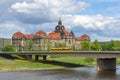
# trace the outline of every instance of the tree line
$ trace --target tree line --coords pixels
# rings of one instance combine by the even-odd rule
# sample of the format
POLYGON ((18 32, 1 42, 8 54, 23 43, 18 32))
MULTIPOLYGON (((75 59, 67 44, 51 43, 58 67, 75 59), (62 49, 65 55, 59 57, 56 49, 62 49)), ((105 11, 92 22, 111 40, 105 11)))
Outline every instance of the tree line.
POLYGON ((120 42, 118 39, 117 41, 113 40, 106 42, 99 42, 97 39, 93 42, 83 41, 81 44, 81 50, 85 50, 90 51, 88 50, 99 51, 119 51, 120 49, 120 42))

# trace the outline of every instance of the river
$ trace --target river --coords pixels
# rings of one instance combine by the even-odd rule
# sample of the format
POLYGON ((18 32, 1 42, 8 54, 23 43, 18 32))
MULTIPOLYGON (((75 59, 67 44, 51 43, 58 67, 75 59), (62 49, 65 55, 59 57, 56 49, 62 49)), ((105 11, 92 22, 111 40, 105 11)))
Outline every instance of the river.
POLYGON ((120 80, 120 64, 118 67, 117 65, 117 70, 115 71, 111 71, 97 72, 96 67, 92 66, 94 67, 84 67, 70 68, 64 69, 48 70, 34 70, 24 71, 20 71, 0 72, 0 80, 120 80))

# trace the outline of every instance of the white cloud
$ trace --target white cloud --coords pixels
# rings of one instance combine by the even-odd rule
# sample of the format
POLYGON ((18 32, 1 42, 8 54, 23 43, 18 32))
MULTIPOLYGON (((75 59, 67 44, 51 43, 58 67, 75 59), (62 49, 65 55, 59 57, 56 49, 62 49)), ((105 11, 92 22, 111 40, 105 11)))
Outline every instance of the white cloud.
POLYGON ((28 4, 28 3, 24 1, 23 3, 17 3, 11 6, 12 8, 13 9, 17 11, 15 12, 27 13, 25 14, 33 13, 33 11, 31 10, 37 9, 37 5, 36 5, 33 3, 28 4))
MULTIPOLYGON (((88 15, 65 15, 62 17, 63 25, 69 30, 75 29, 73 31, 76 29, 78 31, 73 33, 76 33, 74 34, 78 33, 77 34, 77 36, 81 36, 83 33, 82 34, 81 30, 85 32, 86 34, 90 35, 92 41, 94 41, 94 39, 99 39, 99 41, 107 41, 113 39, 117 40, 120 39, 119 37, 117 38, 116 36, 119 36, 120 32, 120 27, 119 29, 120 23, 120 19, 114 19, 116 18, 100 15, 96 15, 92 16, 88 15)), ((38 31, 39 30, 43 30, 48 33, 49 32, 53 31, 55 27, 57 24, 57 20, 54 22, 45 23, 38 25, 32 25, 32 24, 30 25, 26 24, 28 25, 22 24, 22 25, 18 23, 14 22, 10 22, 2 23, 0 25, 0 38, 1 36, 4 37, 11 37, 14 32, 19 31, 23 32, 24 33, 31 33, 31 30, 33 34, 34 33, 38 31)))
POLYGON ((90 5, 84 2, 69 0, 46 0, 40 1, 42 0, 34 0, 34 2, 32 3, 28 3, 24 1, 23 3, 16 3, 11 6, 12 9, 16 10, 16 12, 27 13, 27 14, 31 13, 40 12, 49 11, 47 12, 54 11, 52 13, 56 12, 59 13, 70 13, 68 12, 72 13, 71 12, 73 13, 73 11, 77 11, 77 12, 85 10, 86 8, 90 6, 90 5), (34 11, 36 12, 33 12, 34 11))
POLYGON ((91 5, 89 4, 84 2, 71 0, 33 0, 33 2, 29 3, 25 1, 21 3, 18 2, 12 5, 11 8, 13 10, 19 13, 21 13, 35 17, 44 18, 48 18, 52 19, 56 18, 55 19, 61 16, 62 15, 66 15, 71 14, 78 13, 82 11, 87 10, 85 9, 91 5))
POLYGON ((99 15, 89 16, 91 15, 78 15, 76 16, 72 16, 74 17, 73 21, 75 25, 76 23, 76 26, 78 26, 82 27, 86 29, 98 30, 102 30, 107 29, 105 28, 109 26, 107 25, 113 24, 117 21, 112 17, 105 16, 99 15))
POLYGON ((18 24, 6 22, 7 23, 1 23, 0 26, 0 37, 10 37, 8 38, 12 37, 12 35, 13 33, 18 31, 25 32, 25 29, 24 28, 19 26, 18 24))
MULTIPOLYGON (((65 27, 66 25, 67 29, 72 29, 76 33, 78 34, 76 35, 85 33, 90 34, 95 34, 99 35, 100 40, 108 40, 108 38, 110 39, 114 38, 112 39, 118 39, 119 37, 120 31, 120 27, 119 29, 120 25, 120 19, 114 18, 114 17, 99 15, 70 15, 68 16, 63 16, 65 27)), ((90 37, 93 39, 96 37, 90 37)))

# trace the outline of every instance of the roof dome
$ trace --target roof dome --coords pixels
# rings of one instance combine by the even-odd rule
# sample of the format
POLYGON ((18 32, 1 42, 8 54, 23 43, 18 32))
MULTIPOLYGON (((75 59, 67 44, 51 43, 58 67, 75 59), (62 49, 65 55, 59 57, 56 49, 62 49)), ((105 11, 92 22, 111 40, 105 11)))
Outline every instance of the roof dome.
POLYGON ((13 38, 17 38, 20 39, 25 35, 21 32, 17 32, 13 34, 13 38))
POLYGON ((46 36, 47 35, 44 31, 40 30, 34 34, 37 36, 46 36))

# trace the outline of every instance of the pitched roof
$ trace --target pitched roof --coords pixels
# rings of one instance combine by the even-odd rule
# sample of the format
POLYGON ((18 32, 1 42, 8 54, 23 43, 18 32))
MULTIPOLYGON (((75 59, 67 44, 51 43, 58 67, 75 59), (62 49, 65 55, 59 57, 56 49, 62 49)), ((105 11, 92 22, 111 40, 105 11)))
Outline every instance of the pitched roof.
POLYGON ((35 35, 33 34, 25 34, 25 38, 29 39, 33 39, 35 35))
MULTIPOLYGON (((56 39, 61 39, 61 33, 59 32, 52 31, 54 32, 49 33, 47 37, 49 38, 56 39)), ((63 32, 66 34, 71 34, 71 33, 64 29, 63 32)))
POLYGON ((90 40, 89 36, 87 34, 83 34, 82 36, 76 38, 76 40, 81 41, 86 40, 90 40))
POLYGON ((63 32, 66 34, 70 34, 70 32, 68 32, 68 31, 64 29, 63 32))
POLYGON ((34 36, 46 36, 47 35, 44 31, 40 30, 34 34, 36 35, 34 36))
POLYGON ((58 33, 57 33, 54 31, 48 34, 48 38, 57 39, 61 39, 61 36, 60 35, 62 34, 58 33))

